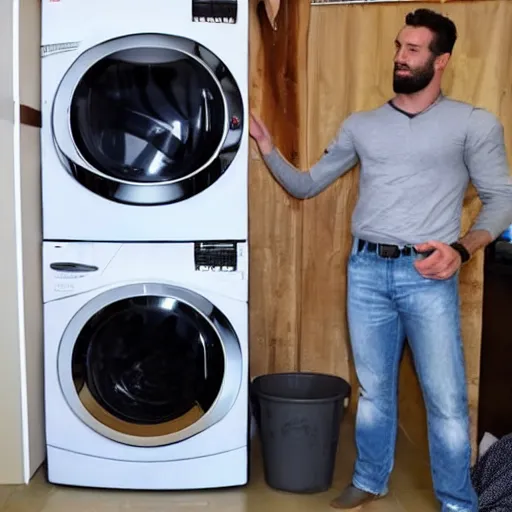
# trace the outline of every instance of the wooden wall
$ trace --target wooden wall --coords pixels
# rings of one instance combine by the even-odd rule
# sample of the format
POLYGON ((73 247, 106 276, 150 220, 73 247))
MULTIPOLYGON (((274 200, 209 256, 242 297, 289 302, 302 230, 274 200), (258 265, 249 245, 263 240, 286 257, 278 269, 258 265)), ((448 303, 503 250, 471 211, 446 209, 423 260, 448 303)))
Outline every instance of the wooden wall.
MULTIPOLYGON (((300 201, 291 198, 273 181, 254 146, 251 156, 250 220, 251 266, 251 375, 280 371, 312 370, 338 374, 350 381, 356 398, 357 386, 350 353, 345 312, 346 266, 351 241, 350 219, 357 196, 358 168, 353 170, 316 198, 300 201)), ((275 32, 266 19, 262 4, 254 0, 251 27, 251 108, 262 117, 274 135, 278 146, 288 159, 301 168, 306 168, 319 158, 343 119, 352 111, 373 108, 392 96, 392 62, 395 36, 403 24, 405 14, 422 4, 327 5, 310 7, 306 0, 284 0, 281 4, 275 32)), ((512 67, 509 63, 512 52, 512 1, 498 0, 424 5, 448 14, 457 24, 459 37, 451 64, 445 75, 444 92, 452 97, 480 105, 499 115, 505 126, 508 147, 512 146, 512 67)), ((482 254, 478 254, 463 270, 461 277, 461 303, 474 443, 476 439, 482 303, 482 254)), ((400 381, 400 424, 410 438, 426 450, 426 421, 422 399, 411 359, 406 351, 400 381)), ((471 187, 465 199, 463 230, 467 229, 479 211, 480 201, 471 187)))
MULTIPOLYGON (((250 293, 251 375, 277 371, 295 370, 301 367, 300 332, 302 249, 302 203, 286 194, 270 176, 253 143, 250 164, 250 246, 251 250, 250 293)), ((288 0, 281 5, 275 32, 268 21, 264 5, 257 0, 251 0, 251 37, 250 41, 251 81, 250 101, 252 109, 264 119, 281 151, 295 165, 302 166, 306 165, 306 106, 307 66, 306 58, 309 5, 308 0, 288 0)))

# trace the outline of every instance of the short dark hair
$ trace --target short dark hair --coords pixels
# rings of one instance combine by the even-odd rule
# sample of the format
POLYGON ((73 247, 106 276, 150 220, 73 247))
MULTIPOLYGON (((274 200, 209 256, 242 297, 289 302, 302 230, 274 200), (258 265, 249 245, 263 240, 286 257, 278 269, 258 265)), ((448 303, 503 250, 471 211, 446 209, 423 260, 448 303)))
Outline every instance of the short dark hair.
POLYGON ((414 27, 423 27, 427 28, 432 32, 434 36, 429 49, 437 56, 446 53, 451 54, 457 38, 457 31, 454 22, 445 16, 439 13, 429 9, 418 9, 407 14, 405 20, 406 25, 414 27))

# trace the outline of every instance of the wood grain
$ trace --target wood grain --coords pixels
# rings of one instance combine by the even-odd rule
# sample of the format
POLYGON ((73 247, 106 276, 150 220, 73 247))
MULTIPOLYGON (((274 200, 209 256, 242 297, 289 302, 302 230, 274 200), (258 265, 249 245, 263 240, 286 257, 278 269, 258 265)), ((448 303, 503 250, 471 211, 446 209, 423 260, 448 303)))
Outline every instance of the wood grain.
POLYGON ((268 18, 270 23, 275 30, 276 28, 276 19, 279 11, 280 5, 280 0, 263 0, 268 18))
MULTIPOLYGON (((256 375, 269 372, 298 370, 298 358, 300 342, 300 277, 302 218, 301 202, 287 195, 269 174, 254 144, 252 142, 250 177, 250 242, 251 246, 250 295, 251 375, 256 375)), ((283 155, 297 165, 301 164, 302 154, 299 143, 299 134, 305 133, 304 121, 299 105, 299 97, 307 82, 303 70, 307 67, 304 58, 308 38, 302 27, 308 27, 309 4, 303 0, 287 0, 282 2, 275 22, 279 28, 276 32, 269 22, 263 5, 256 0, 251 1, 251 88, 250 95, 251 109, 267 123, 283 155)))
MULTIPOLYGON (((358 173, 354 170, 319 195, 303 203, 303 230, 301 343, 300 366, 302 370, 320 371, 337 374, 347 378, 349 365, 348 336, 345 310, 346 282, 346 265, 351 243, 350 228, 350 217, 357 198, 358 173)), ((312 10, 309 44, 308 89, 308 118, 307 141, 309 166, 319 159, 325 148, 335 135, 342 120, 348 115, 358 93, 357 79, 343 77, 343 70, 351 69, 352 55, 347 44, 347 35, 351 29, 348 24, 350 20, 345 16, 339 16, 340 9, 336 6, 325 10, 312 10)))
MULTIPOLYGON (((274 182, 253 144, 251 156, 250 199, 251 286, 250 300, 251 375, 284 370, 312 370, 337 374, 349 380, 353 389, 352 409, 356 406, 357 383, 351 357, 346 318, 346 265, 351 244, 350 221, 357 197, 358 167, 354 169, 314 199, 299 202, 289 196, 274 182)), ((306 0, 282 0, 274 31, 261 2, 253 0, 251 24, 251 107, 268 125, 281 152, 298 167, 305 169, 316 161, 335 134, 342 120, 351 112, 378 106, 392 96, 392 62, 395 37, 411 7, 410 3, 334 5, 311 8, 306 0)), ((457 23, 459 39, 443 84, 444 92, 452 97, 484 107, 498 115, 503 122, 509 155, 512 144, 512 69, 508 57, 512 52, 512 2, 507 0, 447 2, 434 8, 448 15, 457 23)), ((479 384, 482 304, 483 254, 478 254, 463 268, 460 287, 462 325, 470 402, 472 441, 475 450, 479 384)), ((406 350, 400 374, 400 423, 404 432, 422 449, 427 450, 426 420, 423 401, 410 353, 406 350)), ((470 186, 464 201, 462 233, 470 227, 482 205, 474 189, 470 186)), ((414 7, 433 7, 431 2, 415 3, 414 7)))

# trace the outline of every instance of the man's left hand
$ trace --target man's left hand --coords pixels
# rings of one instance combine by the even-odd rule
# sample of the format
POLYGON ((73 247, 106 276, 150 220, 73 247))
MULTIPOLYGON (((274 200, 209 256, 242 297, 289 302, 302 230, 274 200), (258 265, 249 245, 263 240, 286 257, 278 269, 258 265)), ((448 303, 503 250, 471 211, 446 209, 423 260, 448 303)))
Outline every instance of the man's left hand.
POLYGON ((441 280, 448 279, 454 275, 461 266, 462 260, 460 255, 455 249, 444 243, 437 241, 431 241, 414 246, 418 252, 435 251, 425 259, 415 261, 414 265, 418 272, 425 278, 441 280))

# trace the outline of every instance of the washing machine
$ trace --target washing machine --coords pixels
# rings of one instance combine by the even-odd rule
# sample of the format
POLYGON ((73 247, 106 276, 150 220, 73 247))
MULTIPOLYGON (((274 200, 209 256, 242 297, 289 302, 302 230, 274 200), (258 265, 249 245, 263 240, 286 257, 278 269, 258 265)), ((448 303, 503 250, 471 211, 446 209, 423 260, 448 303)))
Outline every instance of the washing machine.
POLYGON ((52 483, 78 486, 126 489, 202 489, 245 485, 248 479, 249 414, 248 395, 247 247, 245 243, 143 243, 43 242, 45 400, 48 478, 52 483))
POLYGON ((95 241, 175 241, 247 239, 248 167, 248 1, 242 0, 42 0, 42 178, 43 236, 44 240, 95 241))

